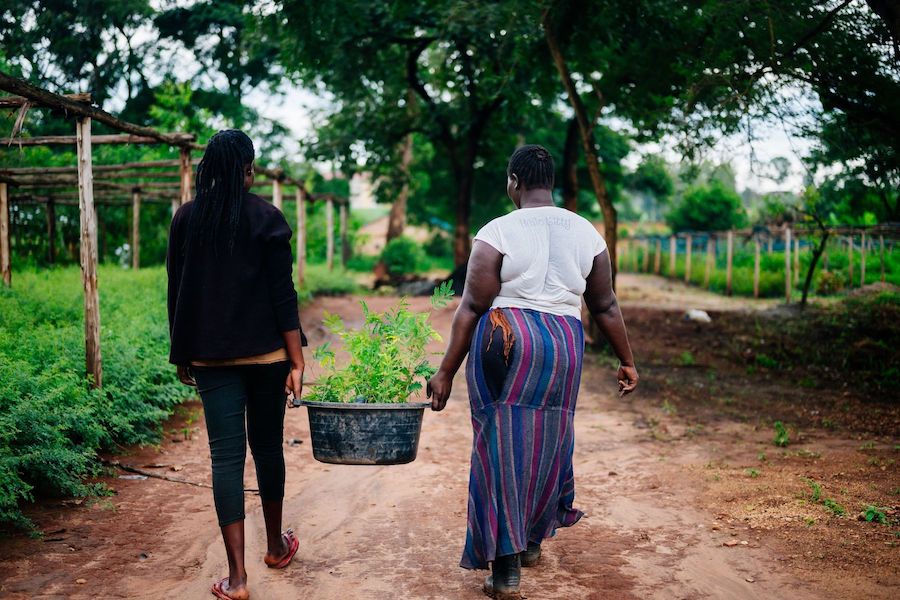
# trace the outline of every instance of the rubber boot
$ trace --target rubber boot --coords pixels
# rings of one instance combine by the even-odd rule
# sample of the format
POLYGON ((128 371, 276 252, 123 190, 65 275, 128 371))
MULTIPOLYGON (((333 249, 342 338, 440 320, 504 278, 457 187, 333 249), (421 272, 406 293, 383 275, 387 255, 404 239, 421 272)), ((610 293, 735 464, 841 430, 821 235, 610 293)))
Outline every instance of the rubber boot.
POLYGON ((518 600, 522 598, 520 591, 520 559, 519 554, 497 556, 492 564, 492 574, 486 578, 483 589, 485 594, 497 600, 518 600))
POLYGON ((526 550, 520 553, 520 563, 522 567, 532 567, 537 564, 541 556, 541 545, 529 542, 526 550))

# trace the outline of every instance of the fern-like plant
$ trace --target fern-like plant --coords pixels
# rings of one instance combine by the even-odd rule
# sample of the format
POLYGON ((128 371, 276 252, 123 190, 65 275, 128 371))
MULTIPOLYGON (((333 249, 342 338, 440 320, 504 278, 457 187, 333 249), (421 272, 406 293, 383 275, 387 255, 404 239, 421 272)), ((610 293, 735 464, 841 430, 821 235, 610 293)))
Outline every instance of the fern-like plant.
MULTIPOLYGON (((349 329, 339 316, 326 313, 323 323, 331 332, 338 336, 350 358, 346 365, 338 367, 335 353, 329 342, 317 348, 313 355, 326 371, 308 395, 309 400, 318 402, 405 403, 410 396, 423 388, 423 382, 437 371, 428 361, 427 344, 433 340, 441 341, 441 337, 429 322, 430 313, 418 313, 411 310, 407 301, 402 298, 396 306, 382 313, 372 312, 365 302, 361 302, 364 316, 364 325, 358 329, 349 329)), ((436 288, 430 302, 434 309, 444 308, 454 296, 450 281, 436 288)))

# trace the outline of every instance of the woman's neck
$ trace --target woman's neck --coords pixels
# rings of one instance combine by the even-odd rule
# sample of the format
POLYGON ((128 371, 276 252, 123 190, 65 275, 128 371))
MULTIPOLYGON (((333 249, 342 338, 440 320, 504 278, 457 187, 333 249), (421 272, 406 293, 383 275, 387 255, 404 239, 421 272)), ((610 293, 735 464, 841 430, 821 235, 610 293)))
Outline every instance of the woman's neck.
POLYGON ((533 208, 540 207, 555 206, 552 195, 552 191, 548 189, 532 189, 528 190, 524 190, 520 198, 520 208, 533 208))

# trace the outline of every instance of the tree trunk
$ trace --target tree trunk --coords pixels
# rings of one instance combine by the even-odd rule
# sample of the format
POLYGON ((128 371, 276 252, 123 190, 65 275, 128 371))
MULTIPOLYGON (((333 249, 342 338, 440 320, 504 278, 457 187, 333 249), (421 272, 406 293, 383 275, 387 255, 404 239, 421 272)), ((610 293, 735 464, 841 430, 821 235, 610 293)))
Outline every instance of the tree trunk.
POLYGON ((806 307, 808 294, 819 257, 824 253, 829 235, 828 230, 823 228, 823 236, 819 244, 815 247, 805 279, 803 286, 801 300, 800 304, 801 308, 806 307))
POLYGON ((471 197, 474 179, 474 160, 468 161, 463 167, 461 175, 458 180, 455 220, 454 239, 454 264, 457 268, 467 263, 471 249, 470 231, 471 197))
POLYGON ((563 159, 563 204, 564 208, 573 212, 577 212, 578 181, 577 174, 579 135, 578 122, 574 118, 569 121, 566 135, 563 159))
POLYGON ((409 182, 410 168, 412 157, 413 138, 410 133, 405 139, 401 157, 401 170, 404 178, 404 182, 398 195, 392 204, 390 211, 386 242, 388 242, 402 235, 406 224, 407 206, 410 188, 409 182))
POLYGON ((594 123, 588 119, 587 112, 566 64, 551 24, 548 11, 544 15, 543 28, 550 52, 560 76, 575 114, 580 133, 584 153, 594 193, 600 206, 604 222, 604 234, 610 255, 613 288, 615 288, 616 269, 617 213, 609 197, 604 177, 601 171, 593 134, 594 123))

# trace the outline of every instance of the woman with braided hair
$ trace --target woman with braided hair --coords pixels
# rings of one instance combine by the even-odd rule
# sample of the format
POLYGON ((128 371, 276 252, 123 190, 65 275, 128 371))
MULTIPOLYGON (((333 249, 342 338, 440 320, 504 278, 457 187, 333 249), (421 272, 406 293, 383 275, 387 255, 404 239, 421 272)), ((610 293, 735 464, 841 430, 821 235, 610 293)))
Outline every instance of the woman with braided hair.
POLYGON ((287 396, 301 396, 304 365, 302 346, 307 344, 299 323, 297 295, 292 283, 291 231, 281 211, 249 191, 254 179, 254 147, 247 135, 234 129, 214 134, 196 171, 196 197, 179 208, 171 224, 167 259, 168 281, 168 310, 171 342, 170 359, 183 383, 197 386, 204 408, 211 455, 215 507, 225 546, 230 575, 212 585, 212 594, 221 599, 244 600, 249 597, 244 558, 244 497, 243 474, 248 439, 255 464, 268 544, 264 562, 270 568, 286 568, 300 545, 292 530, 281 531, 285 473, 283 450, 283 423, 287 396))
POLYGON ((493 568, 483 587, 487 595, 505 600, 520 597, 520 566, 534 566, 541 556, 541 542, 559 528, 574 525, 584 514, 573 507, 574 485, 572 462, 574 443, 573 420, 581 374, 584 339, 581 317, 582 294, 591 315, 621 361, 617 376, 620 395, 634 391, 638 378, 624 323, 611 283, 611 266, 605 243, 590 221, 553 205, 554 162, 548 151, 539 145, 525 145, 514 151, 507 168, 507 193, 517 209, 488 223, 475 237, 462 299, 453 320, 449 345, 439 370, 427 384, 433 410, 443 410, 450 393, 453 378, 468 352, 466 375, 474 433, 468 501, 468 529, 461 567, 471 569, 493 568))

